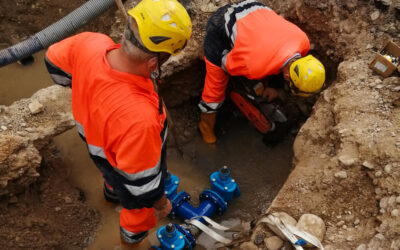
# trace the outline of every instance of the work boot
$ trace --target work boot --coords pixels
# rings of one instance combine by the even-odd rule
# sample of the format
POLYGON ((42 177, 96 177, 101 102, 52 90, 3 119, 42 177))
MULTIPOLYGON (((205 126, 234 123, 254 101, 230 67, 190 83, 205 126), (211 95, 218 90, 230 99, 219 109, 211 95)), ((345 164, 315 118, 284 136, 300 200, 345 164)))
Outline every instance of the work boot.
POLYGON ((136 243, 129 243, 125 242, 125 241, 121 236, 120 240, 121 244, 121 250, 141 249, 151 249, 150 246, 151 246, 148 237, 147 237, 140 241, 136 243))
POLYGON ((201 118, 199 124, 198 122, 198 126, 202 135, 204 141, 207 143, 211 144, 216 142, 216 137, 214 133, 214 128, 216 120, 216 114, 215 112, 213 113, 201 113, 201 118))

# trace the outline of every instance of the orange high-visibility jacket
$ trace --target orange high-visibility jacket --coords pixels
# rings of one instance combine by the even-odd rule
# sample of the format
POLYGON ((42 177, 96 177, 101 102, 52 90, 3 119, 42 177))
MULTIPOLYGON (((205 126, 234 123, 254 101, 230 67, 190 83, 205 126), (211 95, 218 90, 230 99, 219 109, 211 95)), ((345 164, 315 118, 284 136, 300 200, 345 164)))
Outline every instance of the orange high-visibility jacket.
POLYGON ((244 76, 249 79, 262 79, 269 75, 278 74, 290 59, 296 56, 304 56, 308 53, 310 46, 309 40, 306 34, 294 24, 286 20, 264 5, 254 0, 248 0, 235 4, 230 4, 222 7, 210 17, 206 29, 207 30, 204 42, 204 50, 207 72, 205 80, 205 84, 202 96, 202 102, 198 105, 203 112, 214 112, 218 108, 225 97, 225 91, 229 79, 228 75, 239 76, 244 76))
POLYGON ((278 74, 287 60, 297 53, 304 56, 308 53, 310 45, 307 35, 299 28, 294 24, 286 20, 267 7, 258 2, 249 0, 232 6, 225 14, 225 31, 231 43, 232 49, 222 57, 222 67, 231 75, 239 75, 244 76, 250 79, 261 79, 269 75, 278 74))
POLYGON ((152 81, 148 78, 117 71, 111 68, 106 57, 108 51, 119 48, 120 44, 116 44, 107 36, 102 34, 85 32, 74 36, 50 46, 46 54, 46 64, 51 75, 55 82, 65 86, 72 85, 72 110, 79 134, 87 143, 89 153, 96 165, 101 171, 105 180, 113 187, 124 209, 121 213, 121 232, 132 237, 136 232, 143 236, 143 232, 154 226, 156 222, 152 210, 148 210, 164 193, 164 177, 166 176, 165 145, 167 133, 166 115, 158 113, 158 95, 154 90, 152 81))

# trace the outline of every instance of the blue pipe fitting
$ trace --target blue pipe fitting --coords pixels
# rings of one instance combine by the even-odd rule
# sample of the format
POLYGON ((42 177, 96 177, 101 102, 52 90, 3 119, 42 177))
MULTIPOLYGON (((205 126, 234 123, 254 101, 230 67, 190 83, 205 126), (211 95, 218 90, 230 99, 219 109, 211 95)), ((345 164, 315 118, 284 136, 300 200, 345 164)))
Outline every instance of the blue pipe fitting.
MULTIPOLYGON (((221 215, 225 213, 227 209, 227 202, 217 193, 211 190, 205 190, 200 194, 199 199, 201 202, 201 204, 206 203, 210 203, 215 209, 213 212, 215 211, 219 215, 221 215)), ((205 215, 205 216, 210 217, 209 215, 205 215)), ((212 215, 214 213, 210 214, 212 215)))
POLYGON ((172 200, 177 194, 177 190, 180 182, 178 177, 172 174, 168 171, 167 174, 167 176, 165 180, 165 186, 164 191, 165 189, 165 195, 166 195, 168 199, 172 200))
MULTIPOLYGON (((230 170, 225 166, 218 171, 211 174, 211 190, 204 190, 199 197, 200 205, 196 208, 189 203, 191 198, 189 194, 183 191, 177 193, 177 189, 179 184, 179 178, 169 173, 165 181, 165 193, 171 201, 172 209, 169 215, 170 218, 174 219, 178 217, 185 220, 189 220, 195 218, 201 222, 207 224, 201 216, 211 217, 215 214, 221 215, 225 213, 228 205, 234 197, 240 197, 240 190, 237 184, 230 176, 230 170)), ((194 237, 190 231, 178 225, 169 224, 166 226, 162 227, 156 232, 162 248, 152 247, 158 250, 192 249, 195 245, 195 241, 194 237)))
POLYGON ((172 224, 170 223, 165 226, 161 227, 157 232, 157 237, 161 245, 161 247, 154 247, 152 248, 159 249, 168 250, 185 249, 189 249, 191 250, 195 245, 195 241, 192 235, 186 230, 180 226, 176 224, 172 224))
MULTIPOLYGON (((176 216, 181 216, 178 213, 179 208, 183 205, 182 204, 186 203, 190 205, 188 202, 190 201, 190 195, 183 191, 179 192, 171 201, 172 208, 169 215, 173 220, 174 218, 175 220, 176 216)), ((182 218, 186 219, 186 216, 182 216, 183 217, 182 218)))
POLYGON ((240 196, 240 190, 235 180, 230 177, 230 170, 225 166, 218 171, 211 174, 210 179, 212 184, 211 189, 217 193, 228 203, 229 203, 233 200, 234 196, 235 198, 240 196))

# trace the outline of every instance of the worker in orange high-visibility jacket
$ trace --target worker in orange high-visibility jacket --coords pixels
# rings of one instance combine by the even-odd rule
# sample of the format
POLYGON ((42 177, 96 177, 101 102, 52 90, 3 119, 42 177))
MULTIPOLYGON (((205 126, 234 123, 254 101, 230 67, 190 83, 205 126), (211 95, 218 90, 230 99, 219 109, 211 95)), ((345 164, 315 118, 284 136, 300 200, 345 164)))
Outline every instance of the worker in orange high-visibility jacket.
POLYGON ((107 35, 86 32, 68 38, 49 47, 45 57, 46 65, 51 76, 56 83, 72 87, 72 111, 80 137, 87 143, 89 154, 105 179, 104 194, 107 201, 120 202, 123 208, 120 214, 120 230, 122 249, 135 248, 147 237, 148 231, 156 225, 157 219, 166 216, 171 211, 171 204, 164 194, 164 179, 166 175, 166 149, 167 123, 165 110, 150 77, 153 71, 161 75, 160 65, 172 55, 179 53, 186 45, 191 34, 191 23, 189 15, 181 4, 175 0, 144 0, 128 11, 129 21, 123 34, 121 44, 115 44, 107 35))
POLYGON ((265 87, 262 93, 263 98, 268 97, 268 101, 272 100, 278 95, 275 89, 266 87, 267 76, 283 73, 284 79, 288 82, 288 86, 293 94, 305 97, 320 91, 325 81, 325 70, 323 65, 311 55, 307 56, 310 46, 308 37, 300 28, 278 15, 268 7, 254 0, 247 0, 239 3, 226 5, 217 10, 210 18, 206 27, 206 34, 204 42, 204 52, 207 71, 204 88, 199 106, 202 112, 199 127, 205 142, 213 144, 216 140, 214 129, 216 112, 221 105, 225 98, 225 93, 230 76, 243 76, 249 79, 258 79, 264 82, 265 87))

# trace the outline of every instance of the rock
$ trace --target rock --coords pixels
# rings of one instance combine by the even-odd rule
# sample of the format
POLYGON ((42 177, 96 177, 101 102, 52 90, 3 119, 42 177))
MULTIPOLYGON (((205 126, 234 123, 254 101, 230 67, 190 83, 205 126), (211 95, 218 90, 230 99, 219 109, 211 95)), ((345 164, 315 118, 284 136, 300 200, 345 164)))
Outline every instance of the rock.
POLYGON ((265 242, 265 246, 270 250, 277 250, 281 248, 283 244, 283 240, 281 239, 277 236, 274 236, 266 238, 264 242, 265 242))
POLYGON ((34 100, 28 105, 29 107, 30 113, 33 114, 37 114, 43 111, 43 106, 39 101, 35 99, 36 100, 34 100))
POLYGON ((254 243, 250 242, 246 242, 240 245, 240 249, 247 250, 258 250, 258 248, 254 243))
POLYGON ((384 171, 388 174, 392 173, 391 172, 391 166, 392 168, 391 164, 387 164, 384 168, 384 171))
POLYGON ((391 216, 396 217, 398 217, 400 213, 399 209, 394 209, 393 211, 392 209, 391 216))
POLYGON ((358 158, 350 155, 342 155, 338 157, 339 161, 345 166, 349 166, 347 167, 354 165, 358 160, 358 158))
POLYGON ((343 226, 345 223, 346 222, 342 220, 340 221, 336 224, 339 228, 340 227, 343 226))
POLYGON ((299 229, 307 232, 313 235, 318 238, 319 241, 322 242, 326 231, 326 227, 324 221, 319 217, 313 214, 303 214, 300 218, 296 226, 299 229))
POLYGON ((396 201, 399 205, 400 203, 400 196, 399 196, 396 198, 396 201))
POLYGON ((375 168, 374 167, 373 164, 369 163, 368 161, 364 161, 362 165, 362 166, 367 168, 371 170, 375 168))
POLYGON ((61 207, 56 207, 53 209, 57 212, 61 210, 61 207))
POLYGON ((334 175, 336 178, 345 179, 347 178, 347 174, 346 171, 340 171, 334 174, 334 175))
POLYGON ((68 204, 72 203, 72 199, 69 197, 67 196, 63 199, 66 201, 64 202, 68 204))
POLYGON ((383 234, 379 233, 377 234, 373 237, 379 240, 385 240, 385 236, 383 234))
POLYGON ((382 175, 382 171, 378 170, 380 171, 378 171, 375 173, 375 177, 381 177, 382 175))
POLYGON ((380 15, 380 11, 379 10, 375 10, 375 11, 371 13, 370 17, 372 21, 374 21, 378 19, 380 15))
POLYGON ((382 209, 386 210, 388 207, 388 200, 390 200, 386 197, 383 197, 380 201, 379 205, 381 209, 382 209))
POLYGON ((6 131, 8 128, 6 126, 2 125, 0 128, 2 129, 0 130, 6 131))
POLYGON ((355 218, 354 225, 356 226, 360 224, 360 220, 357 218, 356 220, 355 218))
POLYGON ((389 197, 388 202, 388 207, 394 207, 396 204, 396 196, 393 195, 389 197))

